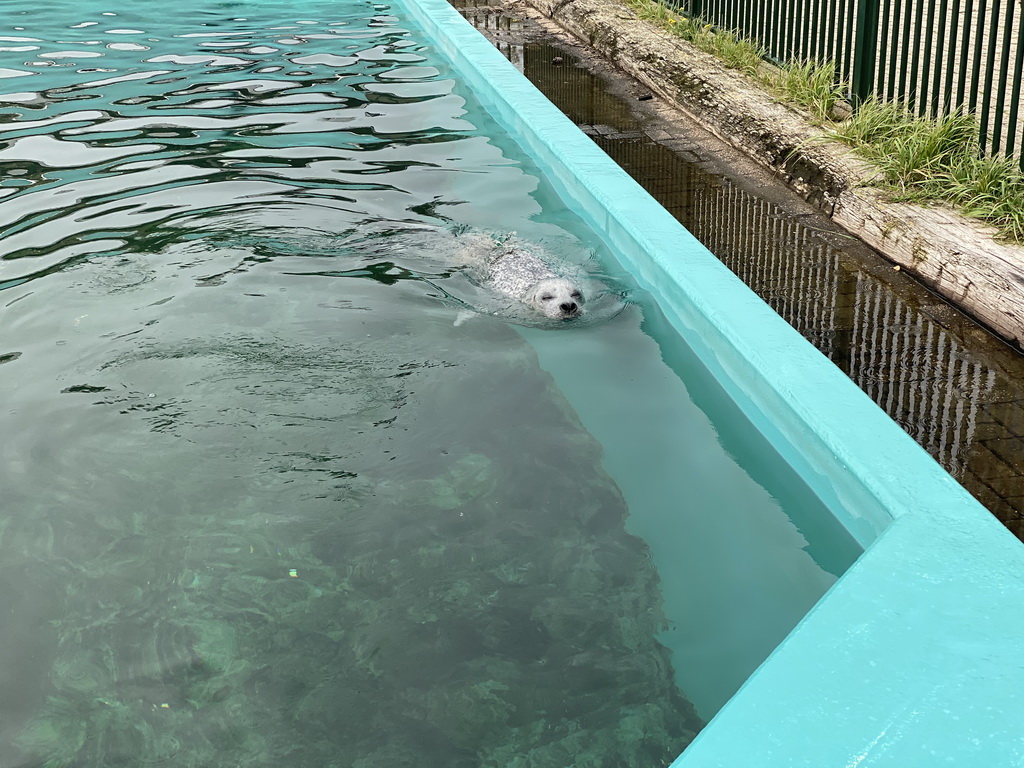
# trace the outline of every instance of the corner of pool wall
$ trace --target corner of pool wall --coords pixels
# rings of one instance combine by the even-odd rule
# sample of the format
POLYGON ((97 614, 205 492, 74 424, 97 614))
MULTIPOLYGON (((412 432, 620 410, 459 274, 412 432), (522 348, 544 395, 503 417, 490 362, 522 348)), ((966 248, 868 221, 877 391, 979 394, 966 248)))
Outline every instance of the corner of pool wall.
POLYGON ((604 238, 749 418, 776 445, 866 551, 672 765, 677 768, 788 766, 912 768, 942 764, 974 768, 1024 765, 1024 733, 1015 716, 1024 710, 1024 547, 847 378, 764 304, 571 123, 444 0, 405 0, 406 7, 499 122, 546 171, 565 202, 604 238))

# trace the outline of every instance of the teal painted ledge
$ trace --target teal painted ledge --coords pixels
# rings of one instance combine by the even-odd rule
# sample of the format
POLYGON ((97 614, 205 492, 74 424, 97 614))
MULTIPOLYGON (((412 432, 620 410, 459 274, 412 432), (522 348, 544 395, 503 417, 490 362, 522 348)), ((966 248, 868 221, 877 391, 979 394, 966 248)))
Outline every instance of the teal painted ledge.
POLYGON ((407 0, 410 12, 492 114, 547 173, 566 204, 601 234, 737 403, 867 550, 735 695, 674 764, 674 768, 813 766, 817 768, 912 768, 950 765, 976 768, 1024 765, 1024 547, 838 370, 764 304, 572 124, 443 0, 407 0))

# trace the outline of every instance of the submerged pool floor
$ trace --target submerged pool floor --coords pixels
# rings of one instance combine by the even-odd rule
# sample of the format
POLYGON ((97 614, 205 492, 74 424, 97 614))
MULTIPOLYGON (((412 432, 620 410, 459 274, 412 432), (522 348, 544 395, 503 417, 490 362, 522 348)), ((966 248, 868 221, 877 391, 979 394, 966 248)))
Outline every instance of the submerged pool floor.
POLYGON ((420 766, 666 766, 861 552, 860 548, 697 368, 652 303, 614 264, 606 247, 557 197, 541 170, 520 153, 396 7, 360 2, 226 4, 188 0, 170 15, 84 3, 23 9, 0 20, 0 164, 0 489, 0 764, 17 768, 133 765, 349 767, 420 766), (513 233, 601 281, 585 322, 552 328, 496 316, 455 257, 463 230, 513 233))
POLYGON ((737 275, 841 369, 1019 538, 1024 538, 1024 357, 849 236, 733 149, 656 101, 637 101, 644 90, 621 73, 612 71, 595 55, 558 39, 516 10, 502 11, 504 3, 453 2, 537 87, 737 275))

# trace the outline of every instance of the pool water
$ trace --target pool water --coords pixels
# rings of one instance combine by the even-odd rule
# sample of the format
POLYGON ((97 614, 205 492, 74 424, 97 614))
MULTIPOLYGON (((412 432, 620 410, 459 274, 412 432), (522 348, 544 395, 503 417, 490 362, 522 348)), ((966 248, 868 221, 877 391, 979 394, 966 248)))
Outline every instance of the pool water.
POLYGON ((856 556, 857 550, 762 439, 750 430, 598 239, 556 197, 538 169, 505 137, 398 7, 365 3, 196 0, 126 9, 91 0, 6 11, 0 25, 0 542, 0 762, 8 766, 665 766, 856 556), (493 316, 489 297, 457 268, 458 231, 512 232, 588 272, 606 286, 585 322, 548 326, 493 316))

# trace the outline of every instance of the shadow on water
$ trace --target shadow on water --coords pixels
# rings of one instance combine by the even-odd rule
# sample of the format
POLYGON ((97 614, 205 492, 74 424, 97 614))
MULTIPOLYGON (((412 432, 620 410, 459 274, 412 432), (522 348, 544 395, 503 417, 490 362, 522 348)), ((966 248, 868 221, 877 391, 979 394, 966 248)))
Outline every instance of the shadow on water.
POLYGON ((537 87, 736 274, 843 371, 1019 538, 1024 535, 1024 358, 838 228, 782 186, 757 180, 765 172, 726 167, 716 154, 735 154, 698 128, 665 122, 640 104, 630 104, 621 77, 601 78, 563 46, 552 45, 529 21, 504 16, 489 8, 470 4, 461 10, 537 87))

